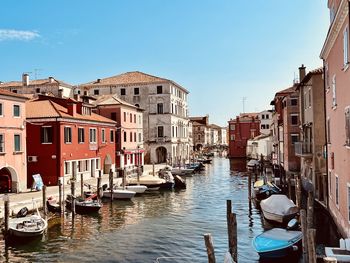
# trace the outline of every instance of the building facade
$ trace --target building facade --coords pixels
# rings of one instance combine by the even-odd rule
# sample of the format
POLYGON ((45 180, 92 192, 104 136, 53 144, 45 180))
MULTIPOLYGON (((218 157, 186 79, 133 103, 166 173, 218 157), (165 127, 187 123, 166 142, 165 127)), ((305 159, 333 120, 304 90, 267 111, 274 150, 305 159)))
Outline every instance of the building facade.
POLYGON ((64 178, 64 183, 68 183, 69 179, 73 178, 79 181, 81 177, 86 178, 97 177, 99 169, 108 174, 110 169, 115 170, 115 136, 116 122, 114 121, 93 113, 91 107, 75 100, 71 99, 63 99, 39 95, 38 99, 27 102, 26 109, 27 131, 27 144, 28 162, 27 169, 28 187, 32 186, 33 180, 32 175, 36 174, 40 174, 45 185, 57 185, 59 178, 64 178))
POLYGON ((350 76, 349 63, 349 2, 346 0, 329 0, 328 5, 331 20, 329 30, 320 55, 324 62, 325 90, 326 105, 327 143, 327 153, 329 204, 329 209, 332 216, 343 236, 349 238, 350 236, 350 176, 349 172, 350 168, 350 103, 349 80, 350 76))
POLYGON ((86 94, 96 96, 110 94, 116 95, 123 100, 144 110, 143 119, 143 130, 144 146, 146 151, 145 158, 145 163, 161 163, 170 162, 175 163, 189 159, 190 152, 189 129, 188 106, 188 96, 189 92, 183 87, 171 80, 149 75, 141 72, 129 72, 109 78, 101 79, 88 83, 80 85, 78 88, 86 94))
POLYGON ((228 158, 246 158, 247 146, 247 141, 255 137, 256 136, 260 135, 260 122, 258 118, 258 113, 242 113, 234 119, 228 120, 229 130, 229 147, 228 158))
POLYGON ((126 168, 128 174, 136 175, 138 166, 143 166, 144 162, 143 133, 143 110, 122 100, 115 95, 103 95, 96 100, 94 112, 105 117, 113 120, 117 122, 117 128, 115 140, 116 144, 116 164, 118 168, 126 168))
POLYGON ((0 89, 0 193, 15 192, 20 192, 27 189, 27 174, 26 167, 27 163, 26 158, 26 126, 25 122, 26 110, 25 103, 27 99, 26 97, 4 90, 0 89))
POLYGON ((258 114, 258 117, 260 121, 260 133, 262 134, 269 135, 271 131, 272 117, 272 111, 270 110, 266 110, 261 112, 258 114))
POLYGON ((14 93, 23 94, 28 94, 32 95, 36 97, 40 94, 46 94, 51 95, 56 97, 69 98, 73 98, 74 93, 80 94, 80 90, 76 90, 73 86, 64 82, 51 77, 44 79, 30 80, 29 74, 22 74, 22 81, 0 82, 0 88, 7 90, 14 93))
POLYGON ((302 179, 312 183, 315 191, 315 197, 326 204, 327 198, 327 180, 326 161, 324 155, 324 148, 326 143, 325 128, 325 116, 324 107, 325 103, 324 92, 323 68, 316 69, 305 75, 306 71, 305 67, 301 66, 299 69, 300 83, 297 89, 299 93, 300 123, 300 138, 299 142, 295 142, 295 152, 296 156, 300 157, 301 163, 301 173, 302 179))

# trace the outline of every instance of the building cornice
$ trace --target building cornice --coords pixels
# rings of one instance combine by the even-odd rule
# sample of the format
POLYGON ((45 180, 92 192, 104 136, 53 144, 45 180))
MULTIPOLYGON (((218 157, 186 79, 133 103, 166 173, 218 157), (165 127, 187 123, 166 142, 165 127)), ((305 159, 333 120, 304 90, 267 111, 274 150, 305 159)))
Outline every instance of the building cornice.
POLYGON ((103 125, 111 127, 116 127, 116 124, 107 123, 103 122, 99 122, 86 120, 82 120, 66 118, 54 117, 50 118, 28 118, 27 117, 26 122, 30 123, 33 122, 54 122, 66 122, 82 124, 101 125, 103 125))
POLYGON ((330 52, 335 42, 344 23, 346 19, 345 19, 348 13, 349 9, 349 0, 342 0, 339 7, 336 15, 329 29, 327 36, 320 54, 320 58, 323 59, 327 59, 330 52))

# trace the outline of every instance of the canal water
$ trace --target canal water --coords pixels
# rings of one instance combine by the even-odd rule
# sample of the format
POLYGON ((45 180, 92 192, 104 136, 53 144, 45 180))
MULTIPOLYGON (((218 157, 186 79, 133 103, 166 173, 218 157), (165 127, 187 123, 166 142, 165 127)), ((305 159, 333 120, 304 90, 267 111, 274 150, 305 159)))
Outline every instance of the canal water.
POLYGON ((40 240, 34 241, 27 245, 6 246, 0 242, 1 250, 0 262, 130 262, 134 263, 157 262, 163 263, 170 262, 207 262, 207 258, 203 235, 208 232, 212 234, 217 262, 223 262, 224 255, 228 248, 226 214, 226 199, 232 200, 233 210, 237 215, 238 229, 238 256, 239 262, 257 262, 259 258, 251 246, 252 238, 263 231, 263 225, 260 213, 254 206, 249 206, 248 200, 247 177, 244 171, 245 161, 233 161, 223 158, 214 158, 212 164, 206 166, 206 171, 187 179, 187 189, 179 191, 169 191, 146 194, 135 198, 131 201, 122 201, 106 202, 98 215, 92 216, 85 216, 77 215, 73 223, 70 217, 52 219, 47 234, 40 240))

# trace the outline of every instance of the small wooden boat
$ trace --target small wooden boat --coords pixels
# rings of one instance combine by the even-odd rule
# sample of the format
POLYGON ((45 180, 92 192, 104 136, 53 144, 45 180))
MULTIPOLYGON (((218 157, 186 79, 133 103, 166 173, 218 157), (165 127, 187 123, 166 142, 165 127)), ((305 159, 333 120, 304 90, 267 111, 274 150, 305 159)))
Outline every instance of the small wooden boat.
POLYGON ((248 161, 247 165, 247 169, 250 170, 258 169, 260 167, 260 163, 259 161, 255 159, 252 159, 248 161))
POLYGON ((259 180, 254 183, 254 196, 257 201, 260 201, 265 199, 274 194, 281 194, 281 190, 278 186, 271 182, 266 182, 266 180, 259 180))
POLYGON ((186 168, 189 168, 194 169, 194 172, 199 172, 205 170, 205 165, 204 167, 203 163, 198 162, 196 163, 191 163, 186 165, 186 168))
MULTIPOLYGON (((75 212, 79 214, 84 214, 95 213, 99 211, 102 206, 102 204, 100 200, 93 200, 93 198, 88 198, 86 199, 79 199, 75 200, 75 212)), ((70 195, 68 195, 66 201, 66 207, 69 209, 73 208, 72 207, 72 196, 70 195)))
MULTIPOLYGON (((48 224, 46 220, 42 218, 37 207, 37 214, 35 215, 27 215, 24 217, 10 218, 9 221, 9 235, 13 237, 28 238, 33 238, 42 235, 47 228, 48 224)), ((28 211, 28 209, 25 210, 28 211)))
POLYGON ((111 198, 111 194, 113 200, 129 200, 133 198, 136 194, 136 192, 135 191, 131 191, 127 190, 114 188, 112 191, 112 195, 110 188, 107 188, 107 189, 103 191, 103 197, 107 198, 111 198))
POLYGON ((171 173, 174 175, 185 176, 183 177, 189 176, 189 177, 193 176, 194 170, 193 168, 174 167, 171 169, 171 173))
POLYGON ((293 231, 280 228, 273 228, 255 237, 252 242, 253 247, 262 259, 274 259, 278 258, 285 257, 300 250, 300 245, 302 238, 302 231, 293 231))
POLYGON ((279 223, 286 223, 290 220, 296 216, 299 211, 299 210, 292 200, 291 200, 285 195, 279 194, 275 194, 266 199, 261 201, 260 204, 264 217, 268 220, 273 221, 279 223))
POLYGON ((186 184, 185 180, 180 177, 179 175, 176 175, 174 176, 175 184, 174 188, 179 189, 184 189, 186 188, 186 184))
POLYGON ((46 205, 49 212, 54 213, 60 213, 61 211, 61 207, 55 198, 51 197, 49 197, 46 202, 46 205))

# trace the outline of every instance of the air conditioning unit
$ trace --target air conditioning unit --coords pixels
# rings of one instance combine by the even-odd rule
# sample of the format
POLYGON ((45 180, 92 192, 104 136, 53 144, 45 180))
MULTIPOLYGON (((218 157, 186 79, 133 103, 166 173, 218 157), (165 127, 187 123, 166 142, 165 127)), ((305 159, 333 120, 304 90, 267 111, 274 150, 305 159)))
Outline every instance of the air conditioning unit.
POLYGON ((38 158, 38 156, 28 156, 28 162, 37 162, 38 158))

